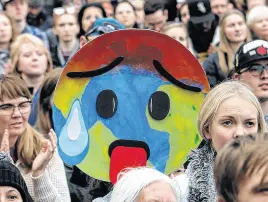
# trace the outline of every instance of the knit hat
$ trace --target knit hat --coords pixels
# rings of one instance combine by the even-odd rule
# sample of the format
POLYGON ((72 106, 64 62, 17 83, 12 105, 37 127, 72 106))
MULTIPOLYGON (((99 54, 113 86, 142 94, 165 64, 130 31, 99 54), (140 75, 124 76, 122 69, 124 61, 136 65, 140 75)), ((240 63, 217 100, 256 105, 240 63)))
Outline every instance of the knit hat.
POLYGON ((255 40, 242 44, 238 50, 235 55, 234 64, 235 72, 237 73, 239 72, 246 67, 247 67, 248 64, 255 61, 264 60, 262 59, 268 60, 268 42, 264 40, 258 40, 260 39, 256 40, 255 40))
POLYGON ((16 166, 11 162, 13 162, 10 156, 3 152, 0 152, 0 186, 9 186, 17 189, 20 193, 23 200, 23 202, 33 202, 33 200, 30 195, 27 188, 26 184, 20 172, 16 166))

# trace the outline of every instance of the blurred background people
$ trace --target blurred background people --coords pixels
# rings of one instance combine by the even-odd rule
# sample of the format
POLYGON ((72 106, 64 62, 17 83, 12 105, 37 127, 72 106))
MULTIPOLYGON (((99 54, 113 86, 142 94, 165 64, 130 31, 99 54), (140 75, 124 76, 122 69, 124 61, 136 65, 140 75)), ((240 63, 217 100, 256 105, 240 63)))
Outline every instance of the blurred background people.
POLYGON ((5 13, 0 11, 0 74, 7 73, 11 71, 10 68, 11 64, 10 66, 9 58, 10 46, 12 42, 15 37, 15 31, 12 25, 12 23, 10 19, 5 13))
POLYGON ((134 6, 136 13, 136 22, 138 26, 138 28, 143 29, 144 27, 145 14, 144 13, 144 0, 130 0, 129 2, 134 6))
POLYGON ((244 16, 240 11, 236 10, 232 10, 227 12, 223 14, 221 20, 219 24, 220 28, 220 43, 217 52, 209 56, 207 60, 204 61, 203 66, 209 81, 211 88, 218 84, 226 79, 229 72, 233 68, 233 64, 234 56, 239 47, 244 43, 251 40, 251 35, 249 30, 246 24, 244 16))
POLYGON ((68 61, 69 57, 75 54, 79 48, 79 41, 77 37, 77 36, 79 32, 79 27, 75 11, 75 7, 58 7, 60 8, 55 8, 53 12, 54 24, 54 32, 55 34, 58 38, 58 43, 56 47, 52 49, 51 48, 51 52, 53 63, 53 65, 57 67, 63 67, 66 63, 68 61))
POLYGON ((29 3, 28 0, 1 0, 5 11, 6 11, 6 13, 14 23, 14 26, 18 34, 22 34, 27 33, 37 36, 39 38, 46 44, 47 48, 49 48, 49 43, 47 37, 47 35, 39 29, 35 27, 28 25, 26 20, 28 12, 29 7, 29 3))
POLYGON ((145 27, 152 30, 159 32, 163 32, 163 29, 168 19, 168 11, 165 7, 165 4, 160 0, 146 0, 144 5, 145 19, 145 27))
POLYGON ((187 29, 185 28, 184 24, 180 23, 172 22, 174 23, 167 23, 164 28, 163 33, 167 35, 176 40, 186 47, 192 54, 194 54, 191 43, 190 39, 188 35, 187 29))
POLYGON ((85 34, 88 30, 98 18, 103 18, 107 17, 106 13, 104 9, 100 3, 88 3, 90 4, 85 4, 81 9, 78 14, 78 22, 80 29, 78 37, 79 35, 79 37, 85 34))
POLYGON ((138 25, 136 21, 137 18, 135 8, 129 1, 125 0, 123 1, 122 1, 116 5, 114 13, 115 13, 115 19, 119 21, 122 24, 128 29, 133 28, 138 28, 138 25))
POLYGON ((247 16, 247 23, 252 32, 254 39, 259 39, 268 40, 268 7, 266 6, 256 6, 250 10, 247 16))

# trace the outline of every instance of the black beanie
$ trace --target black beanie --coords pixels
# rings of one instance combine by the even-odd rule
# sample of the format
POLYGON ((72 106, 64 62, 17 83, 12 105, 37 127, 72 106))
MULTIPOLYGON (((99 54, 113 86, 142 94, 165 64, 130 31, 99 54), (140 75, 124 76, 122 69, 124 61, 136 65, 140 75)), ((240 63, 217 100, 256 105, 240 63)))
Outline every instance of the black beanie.
POLYGON ((0 152, 0 186, 9 186, 17 189, 20 193, 23 200, 23 202, 33 202, 33 200, 30 195, 27 188, 26 184, 20 172, 16 166, 12 163, 12 160, 10 156, 3 152, 0 152))

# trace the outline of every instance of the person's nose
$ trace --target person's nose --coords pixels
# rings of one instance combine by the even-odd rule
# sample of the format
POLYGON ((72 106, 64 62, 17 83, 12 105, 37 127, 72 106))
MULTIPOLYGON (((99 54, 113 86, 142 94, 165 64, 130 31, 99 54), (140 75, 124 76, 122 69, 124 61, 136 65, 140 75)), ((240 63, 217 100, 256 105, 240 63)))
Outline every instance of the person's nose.
POLYGON ((268 67, 266 67, 263 71, 261 75, 261 79, 263 80, 268 78, 268 70, 267 69, 268 67))
POLYGON ((20 117, 22 115, 20 111, 18 106, 15 106, 13 110, 12 116, 13 118, 18 117, 20 117))
POLYGON ((234 133, 233 138, 238 138, 240 136, 244 136, 245 134, 244 127, 243 129, 242 123, 241 125, 237 125, 236 129, 234 133))

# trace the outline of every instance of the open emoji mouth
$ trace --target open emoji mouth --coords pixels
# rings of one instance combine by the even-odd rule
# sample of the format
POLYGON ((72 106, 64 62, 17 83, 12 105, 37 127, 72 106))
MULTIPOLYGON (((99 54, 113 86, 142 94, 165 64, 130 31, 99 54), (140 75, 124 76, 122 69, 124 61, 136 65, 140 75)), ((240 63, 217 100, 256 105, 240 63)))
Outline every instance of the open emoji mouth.
POLYGON ((148 160, 150 155, 150 151, 149 147, 146 143, 142 141, 128 140, 117 140, 112 143, 111 144, 109 148, 109 154, 111 159, 110 162, 110 181, 114 184, 115 184, 117 180, 117 176, 123 169, 131 167, 135 167, 146 166, 147 160, 148 160))

